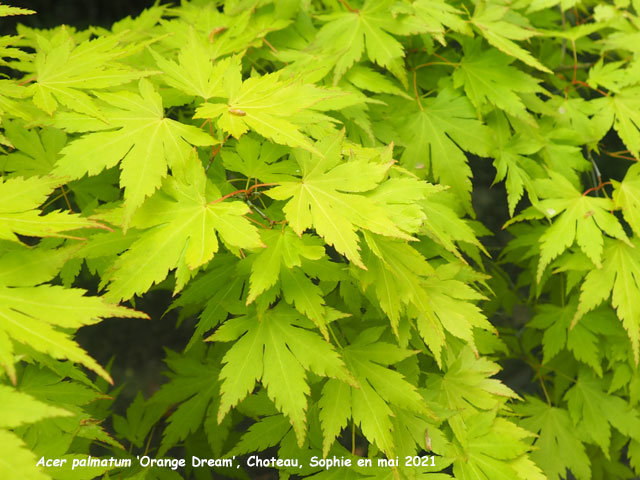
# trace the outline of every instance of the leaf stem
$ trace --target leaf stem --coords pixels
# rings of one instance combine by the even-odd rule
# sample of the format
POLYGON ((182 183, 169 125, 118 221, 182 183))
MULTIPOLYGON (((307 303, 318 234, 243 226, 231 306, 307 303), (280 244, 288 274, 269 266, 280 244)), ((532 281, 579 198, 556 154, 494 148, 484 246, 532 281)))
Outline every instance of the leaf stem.
POLYGON ((222 201, 235 195, 243 193, 248 196, 254 190, 257 188, 267 186, 272 186, 279 185, 276 183, 260 183, 252 186, 247 189, 240 189, 225 195, 219 198, 208 203, 209 205, 221 202, 222 201))

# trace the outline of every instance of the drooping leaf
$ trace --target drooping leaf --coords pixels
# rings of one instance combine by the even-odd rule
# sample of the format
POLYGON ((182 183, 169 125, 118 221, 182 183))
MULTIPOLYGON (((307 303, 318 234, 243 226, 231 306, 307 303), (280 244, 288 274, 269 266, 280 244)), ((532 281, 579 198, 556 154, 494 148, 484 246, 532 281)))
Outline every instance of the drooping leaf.
POLYGON ((131 92, 107 93, 100 94, 100 98, 110 106, 103 109, 109 124, 99 128, 104 131, 87 134, 69 143, 62 151, 62 157, 57 163, 55 173, 73 178, 81 178, 84 174, 94 175, 121 162, 120 184, 125 190, 124 196, 125 210, 123 224, 128 227, 135 210, 160 187, 168 168, 179 168, 185 164, 191 151, 190 145, 204 146, 213 144, 214 140, 207 134, 196 128, 165 117, 161 97, 149 81, 142 79, 139 83, 139 95, 131 92), (92 152, 90 162, 86 158, 86 152, 92 152))
POLYGON ((304 323, 297 319, 299 314, 287 306, 280 304, 266 312, 259 321, 254 313, 226 321, 208 340, 223 342, 236 341, 223 359, 224 364, 220 376, 222 381, 220 407, 218 413, 218 422, 222 421, 229 409, 233 407, 251 391, 257 379, 265 386, 268 394, 279 410, 288 417, 295 431, 298 444, 302 444, 305 436, 307 400, 309 390, 306 371, 352 383, 352 377, 346 370, 342 360, 330 344, 323 341, 321 337, 303 328, 304 323))
POLYGON ((316 144, 324 155, 324 159, 303 153, 295 157, 302 169, 300 181, 286 181, 268 191, 267 195, 278 200, 292 199, 282 208, 292 228, 298 235, 312 227, 332 246, 356 265, 364 267, 359 252, 357 228, 367 230, 384 235, 407 239, 412 238, 397 227, 389 218, 382 206, 360 193, 372 190, 383 181, 391 164, 385 157, 376 162, 370 162, 363 158, 356 158, 346 162, 341 162, 342 135, 338 134, 316 144))
POLYGON ((124 254, 119 257, 109 278, 108 298, 127 299, 146 290, 152 285, 163 280, 171 269, 176 268, 176 292, 181 289, 194 270, 211 260, 219 248, 217 234, 228 245, 238 248, 257 248, 262 246, 258 231, 243 215, 249 213, 249 207, 243 202, 232 200, 223 200, 218 189, 207 179, 203 168, 196 156, 190 156, 183 165, 175 169, 172 176, 165 181, 163 187, 139 209, 130 223, 135 228, 146 229, 124 254))

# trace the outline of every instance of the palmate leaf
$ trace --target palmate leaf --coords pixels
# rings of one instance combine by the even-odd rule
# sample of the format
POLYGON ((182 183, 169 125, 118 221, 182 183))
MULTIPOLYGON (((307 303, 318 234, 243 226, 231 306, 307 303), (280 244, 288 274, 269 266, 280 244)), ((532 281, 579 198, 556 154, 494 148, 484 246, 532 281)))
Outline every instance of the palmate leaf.
POLYGON ((406 85, 407 81, 403 63, 404 47, 390 34, 401 27, 399 22, 388 14, 393 2, 387 0, 379 1, 366 0, 362 7, 356 11, 350 11, 331 14, 322 18, 327 22, 317 34, 314 44, 324 50, 332 52, 336 61, 334 73, 334 85, 351 66, 360 59, 366 47, 367 55, 372 62, 386 68, 406 85))
POLYGON ((465 347, 457 354, 450 353, 447 359, 447 370, 443 375, 436 374, 427 378, 426 387, 444 408, 459 412, 459 414, 447 419, 457 439, 464 442, 467 429, 466 425, 467 419, 473 416, 479 410, 491 410, 497 408, 509 399, 516 399, 520 398, 516 393, 497 379, 491 377, 500 371, 500 366, 483 357, 477 358, 471 348, 465 347))
POLYGON ((224 364, 220 376, 222 383, 218 422, 222 421, 228 411, 251 392, 257 379, 264 385, 269 397, 280 411, 288 417, 295 431, 299 446, 303 444, 306 432, 306 421, 307 397, 310 392, 306 377, 306 371, 354 384, 354 380, 346 369, 342 360, 333 347, 319 336, 306 329, 308 322, 301 319, 299 313, 281 303, 272 309, 266 311, 259 320, 254 309, 246 315, 228 320, 207 340, 234 343, 223 359, 224 364))
POLYGON ((528 323, 528 327, 538 329, 545 329, 542 341, 543 351, 543 363, 548 363, 562 350, 566 347, 577 360, 589 366, 599 376, 603 375, 602 362, 602 353, 599 347, 599 338, 601 334, 609 335, 608 342, 619 342, 624 339, 624 331, 615 331, 618 320, 611 309, 601 309, 584 314, 580 313, 580 321, 575 323, 578 305, 578 299, 574 296, 563 306, 549 305, 543 304, 538 307, 538 311, 534 318, 528 323))
POLYGON ((324 247, 320 239, 306 234, 299 237, 288 226, 283 229, 264 230, 261 237, 267 248, 255 254, 251 268, 250 285, 246 303, 250 304, 261 294, 272 287, 279 281, 284 298, 288 302, 294 305, 296 309, 313 321, 328 341, 329 336, 326 325, 325 303, 320 287, 313 283, 311 279, 306 276, 302 268, 302 259, 313 260, 319 260, 325 256, 324 247))
POLYGON ((496 169, 496 176, 494 182, 504 181, 507 192, 507 200, 510 217, 514 215, 515 209, 526 190, 531 202, 535 204, 538 200, 533 180, 544 177, 545 171, 536 161, 526 156, 538 152, 543 146, 536 141, 524 135, 517 134, 507 140, 495 146, 491 153, 494 158, 494 165, 496 169))
POLYGON ((210 51, 210 45, 205 42, 204 36, 199 36, 194 29, 190 29, 186 46, 179 50, 178 64, 165 58, 152 50, 151 51, 158 65, 165 73, 164 79, 171 86, 189 95, 201 97, 206 100, 212 97, 225 95, 222 85, 225 72, 230 65, 231 57, 214 63, 210 51))
POLYGON ((342 350, 346 364, 357 381, 357 387, 342 384, 336 380, 329 380, 322 391, 322 397, 319 403, 323 435, 323 451, 326 453, 345 424, 350 412, 355 423, 359 425, 365 437, 376 445, 390 457, 394 455, 396 450, 392 434, 393 428, 391 419, 394 415, 392 407, 399 408, 423 415, 433 416, 422 397, 414 386, 406 380, 402 374, 387 367, 401 361, 417 353, 380 340, 385 327, 374 327, 363 331, 350 345, 342 350))
POLYGON ((640 243, 635 236, 630 245, 619 240, 605 239, 604 259, 602 268, 590 270, 582 284, 578 308, 573 323, 577 322, 584 314, 592 310, 604 301, 610 298, 618 316, 627 332, 630 340, 636 365, 640 358, 640 307, 638 300, 640 293, 640 258, 638 252, 640 243))
POLYGON ((495 412, 483 412, 470 418, 467 425, 466 437, 461 441, 460 458, 454 462, 453 470, 456 477, 462 480, 509 480, 513 479, 532 480, 542 480, 546 478, 538 468, 525 455, 530 448, 525 439, 534 435, 504 418, 496 418, 495 412), (521 460, 529 463, 521 464, 521 460))
POLYGON ((600 446, 605 456, 609 458, 609 451, 611 440, 611 426, 626 436, 640 441, 640 417, 636 409, 623 399, 615 395, 606 394, 606 386, 604 381, 596 378, 589 372, 582 369, 576 382, 567 392, 564 397, 568 402, 569 411, 574 423, 593 442, 600 446))
POLYGON ((114 60, 134 53, 139 47, 121 46, 119 36, 115 35, 88 40, 75 45, 73 39, 66 30, 62 29, 50 40, 43 37, 38 38, 38 48, 34 64, 37 81, 27 87, 26 95, 33 96, 33 102, 42 110, 51 115, 57 110, 60 103, 72 110, 103 119, 102 113, 93 100, 86 92, 124 84, 149 74, 150 73, 135 70, 128 66, 115 64, 114 60))
POLYGON ((511 11, 509 7, 500 5, 490 5, 478 4, 471 20, 472 24, 477 27, 481 35, 493 46, 499 50, 522 61, 523 62, 545 73, 553 73, 549 69, 541 63, 529 52, 513 41, 528 39, 538 34, 533 28, 523 28, 519 23, 527 22, 525 18, 511 11))
MULTIPOLYGON (((187 125, 165 117, 161 97, 149 81, 142 79, 139 83, 139 95, 130 92, 102 93, 99 97, 111 106, 103 109, 109 124, 98 128, 106 131, 87 134, 76 140, 69 143, 63 150, 54 172, 75 179, 80 178, 86 174, 95 175, 121 161, 120 186, 124 188, 124 227, 127 228, 136 209, 159 188, 167 172, 167 167, 174 169, 184 164, 192 149, 191 145, 204 146, 213 144, 214 140, 207 134, 193 126, 187 125), (87 152, 91 152, 91 158, 87 159, 87 152)), ((95 125, 89 121, 89 130, 95 125)))
POLYGON ((441 365, 441 353, 445 343, 445 331, 464 340, 475 350, 473 327, 491 331, 494 329, 478 308, 470 302, 484 298, 470 286, 455 278, 456 274, 455 268, 443 267, 435 269, 414 249, 408 244, 378 236, 365 233, 365 238, 369 249, 364 261, 369 270, 358 274, 365 288, 373 285, 381 308, 388 316, 393 330, 397 335, 400 316, 404 314, 416 320, 418 332, 434 355, 437 362, 441 365))
POLYGON ((553 171, 549 171, 549 178, 536 180, 534 186, 542 199, 536 207, 530 207, 507 223, 528 219, 559 216, 540 238, 540 258, 538 266, 537 277, 539 282, 548 264, 576 242, 580 248, 599 269, 602 265, 604 237, 603 232, 624 242, 629 242, 620 223, 612 213, 613 203, 610 199, 583 195, 563 176, 553 171))
POLYGON ((392 163, 383 149, 377 162, 357 157, 343 162, 341 156, 343 133, 325 139, 315 144, 325 158, 319 158, 303 151, 296 157, 301 169, 302 178, 298 181, 284 181, 278 186, 267 191, 267 195, 277 200, 285 200, 291 198, 283 208, 286 217, 295 233, 300 235, 307 229, 312 228, 340 253, 356 265, 364 267, 360 256, 356 228, 367 230, 384 235, 410 240, 412 237, 405 233, 391 221, 383 205, 360 193, 371 191, 383 181, 392 163))
MULTIPOLYGON (((225 103, 206 103, 197 108, 194 118, 208 118, 216 121, 220 128, 237 139, 247 132, 250 128, 264 137, 277 143, 294 147, 301 147, 313 152, 317 152, 307 137, 300 132, 300 126, 313 123, 316 118, 312 112, 313 106, 324 100, 346 94, 323 89, 312 84, 303 84, 296 80, 282 80, 277 72, 242 80, 239 58, 235 57, 219 61, 221 65, 227 65, 222 82, 223 93, 217 95, 228 98, 225 103), (295 115, 306 108, 307 117, 296 119, 295 115), (297 124, 298 119, 302 124, 297 124)), ((217 70, 224 68, 216 65, 217 70)))
POLYGON ((614 187, 613 198, 615 206, 620 208, 624 218, 637 236, 640 236, 640 165, 634 164, 628 169, 622 182, 611 180, 614 187))
POLYGON ((253 249, 263 246, 256 228, 243 215, 249 213, 249 207, 244 202, 229 200, 221 201, 222 194, 207 178, 199 159, 193 154, 181 165, 177 165, 172 176, 166 179, 162 189, 144 203, 132 219, 131 226, 140 229, 146 229, 124 254, 118 258, 108 279, 109 283, 107 298, 126 299, 144 292, 155 283, 162 281, 171 269, 176 268, 176 291, 180 291, 195 269, 210 261, 219 248, 216 232, 226 244, 232 247, 253 249))
POLYGON ((637 98, 640 93, 640 88, 636 86, 623 89, 618 93, 601 100, 607 110, 613 114, 613 127, 616 131, 632 155, 636 158, 640 158, 640 100, 637 98))
POLYGON ((42 216, 38 208, 62 181, 52 177, 33 177, 26 179, 21 177, 6 179, 0 177, 0 197, 3 201, 0 205, 0 239, 21 242, 16 234, 30 237, 69 236, 62 232, 83 228, 105 228, 104 226, 91 219, 65 211, 54 211, 42 216))
POLYGON ((524 416, 519 425, 530 431, 539 435, 534 444, 535 450, 529 455, 544 472, 549 480, 559 480, 565 478, 567 468, 579 480, 587 480, 591 478, 591 462, 585 451, 585 447, 578 436, 567 410, 549 405, 534 397, 527 397, 525 403, 517 406, 516 411, 524 416))
POLYGON ((15 434, 4 429, 0 429, 0 448, 4 452, 0 459, 0 475, 4 478, 18 478, 26 480, 50 480, 50 476, 45 474, 36 466, 38 459, 34 453, 27 448, 23 440, 15 434))
POLYGON ((445 185, 449 185, 468 213, 474 215, 471 205, 471 171, 463 150, 482 156, 487 156, 491 131, 477 119, 474 108, 466 98, 457 94, 453 90, 445 88, 441 90, 436 98, 422 100, 422 106, 418 106, 415 102, 399 104, 395 107, 409 112, 406 117, 398 117, 403 122, 398 125, 405 147, 401 160, 404 165, 410 168, 424 168, 428 172, 432 170, 434 180, 445 185))
POLYGON ((45 285, 25 287, 0 286, 0 364, 15 384, 14 342, 24 343, 37 351, 45 353, 57 359, 67 359, 81 364, 97 373, 108 381, 112 382, 110 375, 74 341, 66 330, 97 323, 104 317, 131 317, 146 318, 146 314, 108 303, 99 297, 84 297, 85 291, 80 289, 67 289, 59 286, 45 285))
POLYGON ((464 45, 464 54, 459 67, 453 73, 454 87, 464 86, 465 93, 476 108, 480 108, 488 102, 511 115, 525 119, 530 118, 518 93, 533 93, 541 91, 537 80, 516 68, 510 65, 514 60, 494 49, 483 50, 481 40, 468 40, 464 45))
MULTIPOLYGON (((188 354, 180 354, 173 352, 168 352, 166 363, 171 368, 170 379, 152 398, 148 403, 150 410, 155 412, 155 422, 172 406, 177 405, 168 418, 159 451, 159 455, 164 455, 168 449, 186 438, 189 434, 198 430, 205 420, 205 417, 215 416, 219 406, 220 392, 220 383, 216 377, 218 373, 222 351, 221 346, 207 346, 200 342, 197 346, 189 350, 188 354)), ((147 431, 153 424, 147 420, 147 431)))

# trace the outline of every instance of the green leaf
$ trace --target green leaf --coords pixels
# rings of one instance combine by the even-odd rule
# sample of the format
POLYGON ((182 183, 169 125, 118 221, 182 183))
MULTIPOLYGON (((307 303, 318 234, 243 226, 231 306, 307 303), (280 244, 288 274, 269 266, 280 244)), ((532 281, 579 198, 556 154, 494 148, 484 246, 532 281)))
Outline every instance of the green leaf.
POLYGON ((3 410, 7 416, 0 420, 0 428, 14 428, 27 423, 34 423, 42 419, 59 416, 70 416, 73 414, 60 408, 54 407, 38 401, 32 397, 26 394, 4 385, 0 385, 0 402, 3 406, 3 410))
POLYGON ((640 115, 639 111, 640 105, 640 101, 638 98, 640 91, 639 87, 630 87, 622 90, 620 93, 607 97, 608 106, 612 111, 614 116, 613 127, 616 131, 632 155, 636 158, 640 158, 640 133, 639 129, 640 121, 640 115))
POLYGON ((282 208, 294 233, 300 235, 307 229, 312 228, 340 253, 357 266, 364 268, 359 251, 359 242, 356 227, 384 235, 411 240, 413 238, 403 232, 389 219, 384 207, 361 193, 375 189, 384 179, 392 163, 383 158, 378 163, 356 157, 342 162, 341 154, 342 134, 318 142, 317 147, 324 154, 324 158, 313 157, 309 154, 302 153, 296 156, 301 169, 302 178, 298 181, 284 182, 265 193, 276 200, 292 199, 282 208))
POLYGON ((331 447, 343 428, 347 425, 348 421, 351 416, 351 389, 346 383, 333 379, 328 379, 324 386, 318 404, 320 411, 318 416, 322 426, 323 438, 323 457, 327 455, 331 447))
POLYGON ((302 445, 306 432, 306 421, 307 397, 310 392, 306 377, 306 371, 312 371, 318 375, 330 377, 353 383, 351 377, 346 370, 343 362, 330 344, 323 341, 321 337, 303 328, 297 313, 284 305, 280 304, 272 309, 266 311, 259 320, 255 313, 228 320, 207 340, 225 342, 236 341, 223 358, 224 365, 220 375, 222 381, 220 407, 218 414, 218 422, 222 421, 227 412, 241 400, 253 389, 256 380, 260 380, 278 409, 288 417, 296 433, 298 444, 302 445))
POLYGON ((613 203, 609 198, 594 197, 581 194, 564 176, 550 170, 548 179, 537 180, 534 185, 542 198, 547 197, 535 207, 528 208, 520 215, 514 217, 513 222, 526 218, 538 218, 559 216, 540 238, 540 256, 537 275, 538 282, 550 262, 576 242, 580 248, 599 269, 602 265, 604 237, 603 232, 622 241, 629 242, 618 220, 610 211, 613 207, 613 203))
POLYGON ((539 435, 534 444, 537 449, 530 454, 532 459, 538 464, 550 480, 559 480, 566 477, 567 468, 579 480, 587 480, 591 478, 591 462, 585 451, 585 447, 578 436, 576 431, 566 410, 548 405, 534 397, 527 397, 527 402, 517 407, 517 411, 525 416, 519 424, 530 431, 539 435))
POLYGON ((621 209, 624 218, 636 235, 640 235, 640 168, 636 165, 632 165, 627 171, 622 182, 611 180, 614 187, 613 198, 615 206, 621 209))
POLYGON ((62 157, 58 162, 54 173, 77 179, 86 174, 95 175, 121 161, 120 186, 125 189, 124 198, 125 207, 123 223, 126 230, 136 209, 159 188, 167 172, 167 168, 178 169, 186 163, 191 151, 190 144, 201 146, 211 145, 215 142, 209 135, 196 128, 165 117, 161 98, 149 81, 142 79, 139 83, 139 95, 131 92, 103 93, 99 97, 111 106, 103 110, 109 123, 107 131, 87 134, 69 143, 62 151, 62 157), (91 152, 91 158, 87 159, 86 152, 91 152))
POLYGON ((200 96, 206 100, 210 98, 224 95, 222 84, 225 72, 233 60, 229 57, 213 64, 214 58, 209 47, 204 40, 204 36, 199 36, 194 29, 190 29, 187 44, 179 51, 178 64, 151 50, 157 65, 165 72, 164 79, 169 85, 192 96, 200 96))
POLYGON ((13 354, 14 348, 11 340, 28 345, 37 351, 46 353, 55 358, 66 359, 79 363, 94 371, 111 383, 111 376, 72 339, 65 329, 98 323, 101 318, 112 317, 146 318, 145 314, 108 303, 99 297, 84 297, 85 290, 75 289, 66 289, 59 286, 42 285, 34 287, 10 287, 0 286, 0 348, 0 364, 15 383, 15 371, 13 354))
POLYGON ((38 459, 31 451, 26 448, 24 443, 19 437, 12 433, 0 428, 0 449, 4 452, 0 459, 0 475, 4 478, 18 478, 26 480, 50 480, 49 476, 44 474, 36 465, 38 459))
POLYGON ((477 40, 465 42, 464 47, 465 53, 453 75, 454 87, 464 86, 465 94, 477 109, 489 103, 511 115, 525 119, 529 118, 526 107, 517 93, 534 93, 542 91, 537 81, 531 76, 510 65, 514 60, 494 49, 482 50, 482 41, 477 40))
POLYGON ((580 301, 573 322, 577 322, 583 315, 611 297, 613 306, 629 336, 636 365, 640 357, 640 311, 637 299, 640 294, 640 259, 638 255, 638 248, 640 244, 635 236, 630 245, 618 240, 608 240, 605 245, 603 266, 599 269, 592 269, 587 275, 581 287, 580 301))
POLYGON ((401 125, 406 146, 401 158, 404 165, 413 168, 432 170, 433 179, 438 182, 450 186, 453 192, 470 215, 474 215, 471 205, 471 170, 468 165, 464 150, 483 156, 487 155, 491 131, 476 118, 476 114, 471 104, 465 97, 457 95, 453 90, 444 88, 440 91, 435 99, 431 98, 422 101, 417 110, 414 103, 412 107, 403 107, 409 112, 401 125))
POLYGON ((582 370, 575 384, 567 392, 564 397, 568 402, 569 411, 575 424, 582 428, 591 441, 600 446, 605 456, 609 459, 609 451, 611 440, 611 425, 624 435, 638 439, 640 435, 640 416, 636 409, 632 408, 626 401, 619 397, 605 393, 603 381, 595 378, 589 372, 582 370))
POLYGON ((79 215, 63 211, 54 211, 42 216, 38 207, 61 182, 57 179, 49 177, 33 177, 26 179, 19 177, 7 179, 0 178, 0 196, 3 200, 0 206, 0 239, 21 242, 16 234, 32 237, 44 237, 51 236, 64 237, 66 231, 84 228, 105 228, 97 222, 79 215))
MULTIPOLYGON (((390 457, 394 455, 395 447, 392 437, 392 428, 391 419, 393 412, 390 405, 414 412, 433 416, 422 397, 411 383, 407 382, 402 374, 387 367, 417 353, 377 339, 383 331, 379 328, 372 328, 362 332, 343 352, 346 364, 358 383, 358 388, 351 388, 351 410, 354 422, 359 425, 364 435, 390 457)), ((328 444, 337 426, 325 423, 324 445, 328 444)), ((336 393, 330 389, 325 393, 329 395, 336 393)))
POLYGON ((314 43, 324 50, 335 55, 334 85, 351 66, 360 59, 366 47, 368 58, 373 62, 388 69, 392 73, 406 86, 407 82, 403 61, 404 51, 403 47, 391 34, 400 27, 399 22, 388 15, 388 11, 391 6, 391 2, 387 0, 381 1, 366 0, 361 8, 356 11, 350 11, 337 13, 324 17, 327 22, 318 33, 314 43))
POLYGON ((257 230, 243 215, 249 213, 249 207, 241 201, 222 200, 220 192, 207 178, 199 160, 192 154, 184 164, 175 169, 172 176, 166 179, 162 188, 137 211, 131 222, 133 227, 145 230, 126 252, 118 258, 109 277, 108 298, 127 299, 144 292, 152 285, 163 280, 171 269, 176 268, 176 291, 180 291, 195 269, 210 261, 219 248, 216 232, 227 245, 238 248, 257 248, 263 245, 257 230))
POLYGON ((219 127, 237 139, 251 128, 264 137, 277 143, 294 147, 301 147, 313 152, 317 152, 307 137, 300 132, 299 128, 309 123, 313 123, 318 117, 312 114, 307 117, 295 115, 305 109, 312 109, 317 103, 343 94, 319 88, 311 84, 304 84, 294 79, 282 81, 277 72, 242 80, 239 61, 231 61, 223 78, 224 95, 219 95, 227 98, 226 103, 206 103, 197 108, 194 118, 205 118, 216 120, 219 127))
MULTIPOLYGON (((537 35, 536 31, 530 27, 526 29, 519 25, 514 21, 510 21, 510 11, 509 7, 498 5, 491 5, 485 7, 483 3, 477 7, 471 20, 473 24, 477 27, 481 35, 493 46, 504 53, 520 60, 526 64, 546 73, 553 73, 549 69, 528 52, 512 40, 525 40, 537 35)), ((521 17, 516 17, 517 14, 513 14, 513 20, 525 20, 521 17)))
POLYGON ((135 70, 123 64, 118 64, 113 60, 129 55, 135 51, 133 48, 120 46, 120 39, 115 35, 88 40, 75 45, 73 40, 64 29, 50 40, 38 36, 39 47, 34 64, 38 81, 27 87, 27 95, 33 95, 33 102, 50 116, 56 111, 60 103, 72 110, 99 118, 104 118, 101 111, 89 95, 84 90, 103 89, 126 83, 148 75, 149 73, 135 70))

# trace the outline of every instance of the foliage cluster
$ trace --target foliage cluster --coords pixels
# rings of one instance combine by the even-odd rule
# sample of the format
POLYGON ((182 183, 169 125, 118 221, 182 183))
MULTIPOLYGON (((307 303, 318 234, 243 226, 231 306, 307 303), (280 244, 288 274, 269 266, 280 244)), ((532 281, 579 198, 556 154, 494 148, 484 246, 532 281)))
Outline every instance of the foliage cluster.
MULTIPOLYGON (((250 478, 248 469, 139 467, 136 456, 228 458, 266 451, 301 460, 302 468, 281 468, 280 478, 534 480, 631 478, 640 474, 640 168, 640 3, 636 0, 228 0, 185 0, 178 6, 157 5, 108 28, 18 29, 18 35, 0 38, 0 117, 0 479, 110 479, 250 478), (121 416, 111 407, 122 386, 73 339, 77 329, 113 317, 145 318, 134 302, 152 290, 166 292, 181 320, 198 317, 193 336, 183 352, 167 351, 168 381, 146 398, 141 392, 121 416), (497 248, 472 201, 474 182, 470 162, 495 171, 495 184, 504 186, 509 242, 497 248), (133 459, 133 468, 39 468, 39 457, 77 459, 90 455, 133 459), (311 457, 401 458, 397 468, 324 469, 308 465, 311 457), (496 377, 502 366, 514 365, 532 378, 511 388, 496 377), (434 464, 404 466, 405 456, 434 454, 434 464)), ((0 5, 0 16, 32 14, 29 10, 0 5)))

